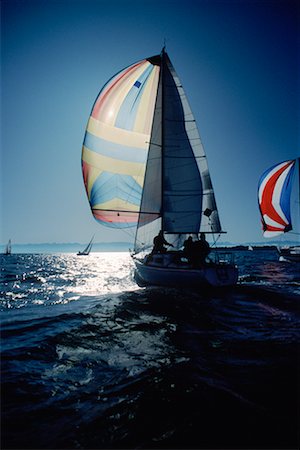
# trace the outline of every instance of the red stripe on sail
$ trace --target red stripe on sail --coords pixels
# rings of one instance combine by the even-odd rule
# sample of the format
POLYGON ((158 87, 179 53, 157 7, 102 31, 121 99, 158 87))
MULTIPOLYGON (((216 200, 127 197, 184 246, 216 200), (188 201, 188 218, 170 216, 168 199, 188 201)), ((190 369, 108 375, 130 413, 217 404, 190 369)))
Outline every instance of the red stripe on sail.
POLYGON ((114 223, 118 224, 125 223, 137 223, 139 214, 137 212, 129 213, 121 212, 104 211, 92 210, 95 219, 99 220, 103 222, 110 223, 114 224, 114 223))
MULTIPOLYGON (((263 191, 262 196, 260 207, 262 215, 267 215, 271 219, 281 225, 286 226, 289 224, 277 213, 274 207, 272 201, 274 190, 279 177, 286 169, 291 163, 287 163, 286 165, 273 174, 267 182, 265 186, 263 191)), ((268 232, 269 231, 273 231, 278 230, 276 228, 273 230, 271 225, 264 224, 268 232)), ((279 231, 283 231, 281 228, 279 231)))
POLYGON ((131 66, 126 70, 117 76, 117 77, 111 85, 112 86, 108 87, 105 91, 100 94, 98 98, 92 111, 91 116, 96 119, 98 118, 99 113, 100 109, 106 98, 119 81, 129 73, 133 71, 134 69, 146 61, 144 60, 143 60, 131 66))
POLYGON ((266 224, 263 219, 261 220, 262 224, 263 231, 278 232, 283 233, 284 231, 284 229, 280 228, 275 226, 269 225, 266 224))

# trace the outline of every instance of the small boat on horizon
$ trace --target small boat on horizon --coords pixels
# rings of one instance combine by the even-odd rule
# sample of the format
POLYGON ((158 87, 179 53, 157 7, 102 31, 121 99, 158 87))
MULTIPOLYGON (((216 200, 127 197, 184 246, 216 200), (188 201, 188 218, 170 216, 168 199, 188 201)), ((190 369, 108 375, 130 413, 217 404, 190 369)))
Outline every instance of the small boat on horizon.
POLYGON ((5 248, 5 250, 3 254, 6 255, 11 255, 12 249, 11 243, 11 239, 10 238, 5 248))
POLYGON ((89 255, 90 252, 92 248, 94 236, 93 236, 89 243, 88 244, 83 251, 80 251, 76 254, 79 256, 85 256, 89 255))
MULTIPOLYGON (((264 238, 269 238, 290 233, 300 236, 299 232, 293 230, 292 212, 296 221, 297 210, 298 212, 298 226, 299 228, 300 208, 299 194, 300 192, 300 158, 295 159, 282 162, 271 167, 264 172, 259 181, 258 190, 258 199, 264 238), (291 198, 294 187, 296 194, 296 203, 292 205, 291 198), (297 178, 294 173, 298 173, 297 178), (298 189, 297 186, 297 179, 298 181, 298 189)), ((286 245, 278 246, 277 249, 279 254, 280 260, 287 260, 293 262, 300 262, 300 245, 286 245)))
POLYGON ((194 265, 183 253, 183 244, 189 237, 197 243, 201 234, 209 235, 213 238, 223 233, 220 222, 206 157, 192 112, 181 83, 164 47, 161 53, 137 62, 120 71, 105 84, 94 104, 87 127, 82 152, 82 167, 85 186, 93 215, 100 224, 116 228, 136 227, 134 250, 131 254, 135 267, 135 274, 138 284, 191 287, 216 286, 220 287, 231 286, 237 283, 238 273, 232 254, 220 257, 216 251, 214 258, 209 257, 194 265), (172 246, 172 250, 152 252, 153 240, 159 233, 172 246))

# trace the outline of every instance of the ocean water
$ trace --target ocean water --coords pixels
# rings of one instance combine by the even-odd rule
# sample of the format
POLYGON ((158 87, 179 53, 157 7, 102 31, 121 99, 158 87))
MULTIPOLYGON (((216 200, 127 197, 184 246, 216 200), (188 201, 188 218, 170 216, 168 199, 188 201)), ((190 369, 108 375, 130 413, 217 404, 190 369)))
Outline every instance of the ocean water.
POLYGON ((239 285, 224 292, 202 292, 152 287, 140 289, 133 280, 133 266, 128 253, 92 253, 87 257, 79 257, 73 254, 18 254, 0 257, 1 359, 1 423, 2 449, 162 449, 166 448, 229 449, 298 449, 299 327, 300 273, 297 264, 279 261, 275 251, 239 251, 234 255, 240 271, 239 285))

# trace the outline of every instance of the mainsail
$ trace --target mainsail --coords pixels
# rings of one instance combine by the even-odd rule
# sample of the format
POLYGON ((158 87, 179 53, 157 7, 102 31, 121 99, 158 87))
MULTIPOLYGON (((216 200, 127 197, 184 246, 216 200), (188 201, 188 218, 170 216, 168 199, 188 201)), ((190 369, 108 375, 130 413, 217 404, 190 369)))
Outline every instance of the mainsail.
POLYGON ((290 203, 292 187, 292 182, 296 160, 290 160, 279 163, 273 166, 264 172, 259 181, 258 192, 258 198, 264 237, 272 237, 292 230, 290 203))
POLYGON ((153 236, 161 229, 170 235, 168 240, 176 247, 180 247, 187 234, 196 234, 200 232, 221 232, 221 227, 206 158, 194 118, 181 83, 167 54, 163 50, 161 55, 157 58, 161 68, 148 156, 144 186, 138 226, 135 243, 135 252, 140 251, 152 245, 153 236))

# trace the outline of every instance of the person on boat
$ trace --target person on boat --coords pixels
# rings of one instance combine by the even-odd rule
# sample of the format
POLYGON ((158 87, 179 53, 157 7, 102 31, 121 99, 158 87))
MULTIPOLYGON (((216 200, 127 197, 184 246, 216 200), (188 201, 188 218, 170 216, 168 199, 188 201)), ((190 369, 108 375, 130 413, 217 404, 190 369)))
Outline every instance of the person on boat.
POLYGON ((191 261, 193 253, 194 243, 192 236, 190 236, 184 241, 183 246, 183 256, 188 259, 188 260, 191 264, 192 261, 191 261))
POLYGON ((200 235, 200 240, 199 240, 194 243, 193 254, 193 265, 199 267, 199 266, 203 266, 205 263, 206 258, 210 252, 210 248, 209 244, 206 240, 205 235, 206 234, 202 233, 200 235))
POLYGON ((152 254, 155 253, 164 253, 168 250, 165 247, 165 245, 173 247, 173 244, 168 243, 165 239, 163 235, 163 231, 161 229, 158 235, 154 237, 153 242, 153 247, 152 254))

